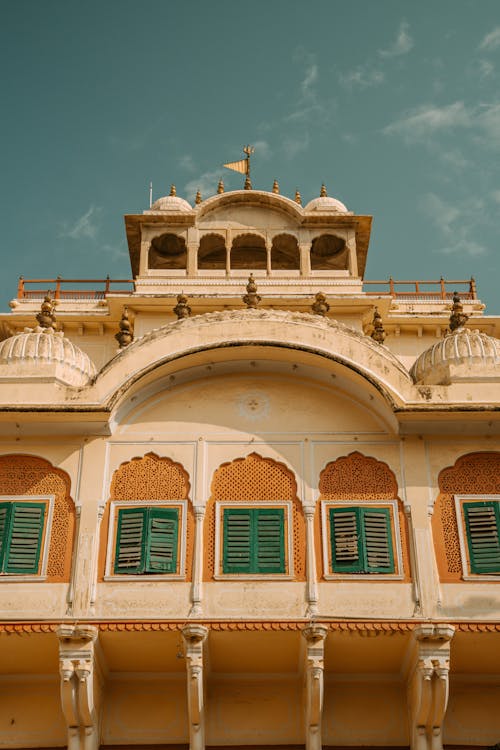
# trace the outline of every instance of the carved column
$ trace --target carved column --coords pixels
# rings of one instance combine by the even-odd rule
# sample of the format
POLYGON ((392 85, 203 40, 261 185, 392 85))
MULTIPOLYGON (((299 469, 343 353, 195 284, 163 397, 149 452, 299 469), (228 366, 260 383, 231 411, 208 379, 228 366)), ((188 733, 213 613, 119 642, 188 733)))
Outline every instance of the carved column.
POLYGON ((450 625, 429 625, 418 626, 414 631, 409 658, 408 681, 408 702, 410 721, 410 734, 411 750, 442 750, 442 727, 448 702, 450 651, 450 645, 454 632, 454 627, 450 625))
POLYGON ((306 750, 321 750, 322 746, 321 732, 324 690, 324 645, 328 630, 325 626, 311 625, 303 630, 302 634, 306 641, 305 690, 305 742, 306 750))
POLYGON ((193 566, 191 593, 191 605, 190 616, 198 617, 202 615, 202 583, 203 561, 203 525, 205 514, 205 506, 201 505, 194 505, 195 522, 194 539, 193 566))
POLYGON ((311 242, 302 243, 302 241, 299 245, 300 255, 300 270, 302 276, 309 276, 311 272, 311 263, 310 256, 311 242))
POLYGON ((205 742, 204 697, 203 652, 203 646, 208 634, 208 629, 201 625, 186 625, 182 630, 182 635, 184 640, 187 675, 187 690, 189 733, 189 742, 190 750, 204 750, 205 742))
POLYGON ((307 617, 316 614, 318 610, 318 593, 316 577, 316 561, 314 531, 314 525, 315 505, 303 505, 306 522, 306 566, 307 588, 306 593, 308 606, 307 613, 307 617))
POLYGON ((57 631, 59 642, 59 665, 61 681, 61 702, 67 729, 68 743, 68 750, 98 750, 100 742, 99 731, 99 718, 100 690, 95 653, 95 645, 98 634, 97 628, 89 625, 61 625, 57 631))

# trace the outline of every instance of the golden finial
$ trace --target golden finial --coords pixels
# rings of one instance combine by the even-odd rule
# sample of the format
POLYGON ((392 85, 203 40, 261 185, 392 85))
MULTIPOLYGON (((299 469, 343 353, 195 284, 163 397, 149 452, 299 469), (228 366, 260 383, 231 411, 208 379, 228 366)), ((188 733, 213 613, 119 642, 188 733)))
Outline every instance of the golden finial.
POLYGON ((176 188, 174 184, 171 185, 171 186, 169 195, 172 197, 176 197, 177 193, 176 192, 176 188))
POLYGON ((128 317, 128 312, 127 307, 124 307, 119 325, 119 332, 115 334, 115 338, 118 342, 120 350, 129 345, 133 340, 133 336, 131 324, 128 317))
POLYGON ((173 311, 176 315, 179 320, 187 318, 191 315, 191 309, 187 303, 189 298, 183 294, 179 294, 177 297, 177 305, 173 309, 173 311))
POLYGON ((313 313, 321 316, 325 317, 329 310, 330 306, 327 301, 325 296, 322 292, 318 292, 315 296, 315 300, 311 307, 313 313))
POLYGON ((40 312, 36 314, 36 319, 40 327, 47 330, 56 330, 56 318, 54 312, 54 306, 49 294, 46 294, 42 303, 40 312))
POLYGON ((247 294, 242 297, 243 301, 249 309, 256 309, 258 305, 262 298, 257 294, 257 286, 254 279, 253 274, 250 274, 246 288, 247 294))
POLYGON ((202 202, 202 198, 200 190, 198 190, 195 197, 195 204, 198 205, 202 202))
POLYGON ((224 192, 224 183, 222 179, 220 179, 218 183, 217 192, 219 194, 225 193, 224 192))
POLYGON ((449 323, 449 328, 451 332, 452 332, 464 326, 468 320, 469 316, 463 313, 463 306, 460 300, 459 294, 455 291, 453 295, 453 304, 451 309, 451 313, 449 323))
POLYGON ((323 183, 321 186, 320 193, 320 197, 327 197, 327 192, 325 184, 323 183))
POLYGON ((302 205, 302 202, 301 195, 298 189, 297 189, 295 193, 295 197, 294 199, 297 204, 302 205))
POLYGON ((375 308, 373 320, 373 330, 370 336, 378 343, 382 345, 386 337, 386 333, 384 329, 381 316, 377 308, 375 308))
POLYGON ((250 181, 250 177, 247 173, 245 180, 244 187, 245 190, 251 190, 252 188, 251 179, 250 181))
POLYGON ((274 194, 278 194, 280 193, 279 184, 277 180, 275 179, 273 183, 272 191, 274 194))

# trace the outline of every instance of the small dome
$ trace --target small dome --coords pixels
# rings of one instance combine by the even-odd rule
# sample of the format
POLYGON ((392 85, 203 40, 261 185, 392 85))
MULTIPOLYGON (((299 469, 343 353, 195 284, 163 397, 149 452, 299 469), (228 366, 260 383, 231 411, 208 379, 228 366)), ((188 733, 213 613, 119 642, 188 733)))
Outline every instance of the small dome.
POLYGON ((45 366, 57 366, 55 377, 69 385, 78 386, 86 386, 96 374, 95 366, 86 353, 65 337, 62 332, 55 332, 51 329, 38 328, 33 330, 15 335, 0 342, 0 366, 14 368, 17 376, 22 376, 24 371, 32 377, 47 377, 45 366))
POLYGON ((305 211, 327 212, 344 213, 349 213, 347 207, 340 201, 332 197, 324 196, 320 196, 310 201, 305 207, 305 211))
POLYGON ((411 368, 411 374, 415 383, 445 385, 455 381, 491 379, 500 377, 498 366, 500 362, 500 341, 477 330, 470 330, 464 327, 459 327, 428 349, 421 353, 411 368))
POLYGON ((152 204, 151 208, 143 213, 162 212, 183 212, 192 211, 192 206, 185 200, 177 196, 169 195, 158 199, 152 204))

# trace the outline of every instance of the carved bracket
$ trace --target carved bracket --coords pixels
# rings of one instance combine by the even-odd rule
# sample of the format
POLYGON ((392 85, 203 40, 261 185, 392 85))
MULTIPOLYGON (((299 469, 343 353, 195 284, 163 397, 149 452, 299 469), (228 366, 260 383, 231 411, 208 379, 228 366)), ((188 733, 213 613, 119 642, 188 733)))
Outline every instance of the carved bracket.
POLYGON ((324 687, 324 646, 328 630, 325 626, 317 625, 311 625, 303 630, 302 634, 306 641, 305 690, 305 724, 306 750, 321 750, 322 744, 321 733, 324 687))
POLYGON ((428 624, 415 628, 409 654, 407 679, 411 737, 411 750, 442 750, 442 728, 448 701, 450 657, 450 646, 455 630, 453 626, 428 624))
POLYGON ((68 734, 68 750, 97 750, 99 746, 99 718, 95 703, 96 681, 95 645, 99 631, 94 626, 62 625, 56 630, 59 641, 59 666, 61 681, 61 701, 68 734))
POLYGON ((205 744, 204 695, 203 662, 203 646, 208 634, 208 629, 201 625, 192 624, 186 626, 181 630, 185 646, 185 653, 187 673, 187 692, 189 725, 190 745, 190 750, 204 750, 205 744))

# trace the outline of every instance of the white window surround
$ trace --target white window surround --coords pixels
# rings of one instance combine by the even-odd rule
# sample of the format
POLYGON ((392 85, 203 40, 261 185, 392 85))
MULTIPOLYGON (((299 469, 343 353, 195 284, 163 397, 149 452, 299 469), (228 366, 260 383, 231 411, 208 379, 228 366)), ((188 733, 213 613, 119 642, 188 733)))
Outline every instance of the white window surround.
POLYGON ((292 501, 240 501, 236 502, 216 501, 215 506, 215 549, 214 572, 214 580, 242 580, 273 581, 294 580, 293 554, 293 526, 292 501), (222 522, 223 508, 283 508, 285 512, 285 536, 287 544, 286 565, 288 573, 249 574, 245 573, 222 573, 222 522))
POLYGON ((130 583, 146 581, 174 581, 185 580, 186 574, 186 542, 187 520, 187 499, 180 500, 111 500, 110 507, 105 572, 104 581, 126 581, 130 583), (180 516, 178 528, 180 538, 178 572, 174 574, 114 574, 112 569, 116 540, 116 527, 115 520, 118 510, 132 507, 176 507, 180 509, 180 516))
POLYGON ((47 502, 47 513, 42 541, 42 551, 40 561, 40 571, 37 575, 29 574, 29 575, 13 573, 0 573, 0 582, 4 583, 25 581, 42 582, 46 580, 47 576, 48 559, 50 544, 50 539, 55 501, 55 495, 0 495, 0 503, 5 502, 47 502))
POLYGON ((347 500, 321 500, 321 536, 323 551, 323 572, 325 580, 357 580, 368 582, 376 580, 381 581, 395 581, 404 579, 400 529, 399 522, 398 499, 382 500, 362 500, 354 498, 347 500), (399 573, 332 573, 330 566, 330 549, 328 509, 332 507, 359 507, 373 506, 391 509, 391 520, 394 531, 393 545, 394 559, 399 573))
POLYGON ((465 581, 494 581, 498 582, 500 579, 500 573, 496 574, 483 574, 479 573, 475 574, 471 573, 464 513, 463 512, 463 502, 500 502, 500 495, 476 494, 472 495, 454 495, 459 540, 462 569, 463 573, 461 578, 465 581))

